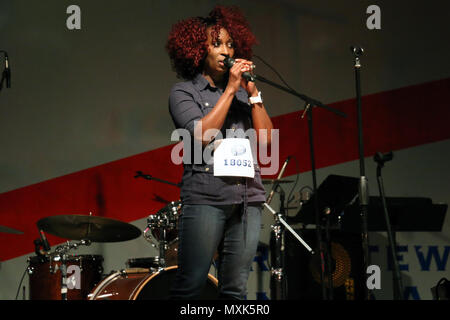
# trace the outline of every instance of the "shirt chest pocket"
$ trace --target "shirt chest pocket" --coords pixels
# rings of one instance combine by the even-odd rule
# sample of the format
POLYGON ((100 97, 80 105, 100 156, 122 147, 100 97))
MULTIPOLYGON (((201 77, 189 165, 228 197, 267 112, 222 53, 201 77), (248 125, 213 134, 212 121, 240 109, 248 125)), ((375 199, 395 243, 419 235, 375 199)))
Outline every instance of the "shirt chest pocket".
POLYGON ((201 109, 204 116, 205 116, 213 109, 214 105, 211 101, 207 100, 203 100, 199 102, 200 109, 201 109))

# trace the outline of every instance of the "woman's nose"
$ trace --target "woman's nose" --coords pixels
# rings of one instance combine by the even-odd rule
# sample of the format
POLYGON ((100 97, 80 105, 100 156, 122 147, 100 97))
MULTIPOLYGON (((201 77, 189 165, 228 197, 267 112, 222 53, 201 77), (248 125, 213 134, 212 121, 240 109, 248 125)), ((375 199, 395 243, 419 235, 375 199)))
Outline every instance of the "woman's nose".
POLYGON ((227 45, 225 44, 221 46, 221 52, 219 53, 224 54, 226 54, 224 55, 230 56, 232 52, 231 53, 231 48, 227 45))

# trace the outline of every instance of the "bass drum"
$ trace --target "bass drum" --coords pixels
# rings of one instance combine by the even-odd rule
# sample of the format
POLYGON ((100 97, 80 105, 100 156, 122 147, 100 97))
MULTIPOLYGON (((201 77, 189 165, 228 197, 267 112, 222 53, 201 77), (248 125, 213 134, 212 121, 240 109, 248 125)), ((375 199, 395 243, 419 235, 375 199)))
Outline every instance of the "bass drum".
MULTIPOLYGON (((110 275, 101 282, 88 296, 88 300, 168 300, 170 287, 174 280, 178 266, 171 266, 156 272, 151 273, 149 269, 139 268, 125 269, 110 275)), ((209 274, 207 282, 201 294, 198 298, 200 300, 213 300, 218 299, 218 282, 216 278, 209 274)))

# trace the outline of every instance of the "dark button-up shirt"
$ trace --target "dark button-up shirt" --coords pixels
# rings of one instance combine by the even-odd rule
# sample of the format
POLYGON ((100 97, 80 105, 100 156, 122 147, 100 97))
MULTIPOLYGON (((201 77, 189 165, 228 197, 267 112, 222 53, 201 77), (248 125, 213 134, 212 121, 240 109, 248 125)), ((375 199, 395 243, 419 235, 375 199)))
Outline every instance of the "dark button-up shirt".
MULTIPOLYGON (((192 156, 192 161, 184 164, 184 171, 182 179, 180 196, 183 204, 204 204, 215 205, 238 204, 245 202, 252 203, 265 203, 265 191, 261 180, 260 167, 255 163, 255 178, 225 177, 214 176, 214 169, 213 164, 202 161, 202 163, 195 163, 192 156)), ((199 73, 193 80, 176 83, 171 90, 169 100, 169 110, 176 127, 188 130, 191 136, 191 147, 193 147, 194 122, 200 120, 213 109, 223 92, 220 88, 214 87, 199 73)), ((226 138, 226 129, 236 130, 240 129, 244 132, 252 127, 251 107, 248 103, 248 95, 244 89, 240 88, 236 94, 229 109, 225 122, 221 129, 222 137, 226 138)), ((213 148, 213 141, 204 148, 213 148)))

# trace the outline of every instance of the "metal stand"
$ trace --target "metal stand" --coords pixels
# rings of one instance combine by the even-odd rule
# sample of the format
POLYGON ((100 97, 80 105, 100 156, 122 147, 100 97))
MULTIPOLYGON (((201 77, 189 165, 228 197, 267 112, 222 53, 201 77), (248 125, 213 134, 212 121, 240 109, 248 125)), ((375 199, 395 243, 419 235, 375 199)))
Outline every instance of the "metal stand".
POLYGON ((262 204, 274 215, 275 220, 277 223, 281 223, 287 230, 291 232, 298 241, 312 254, 316 254, 315 253, 311 247, 298 235, 293 228, 289 226, 286 221, 282 218, 280 214, 275 211, 266 203, 262 204))
MULTIPOLYGON (((319 197, 317 185, 315 162, 314 142, 313 135, 313 123, 311 103, 307 103, 303 112, 302 119, 306 113, 307 114, 308 124, 310 151, 311 166, 313 186, 313 194, 315 194, 314 201, 315 222, 316 226, 316 237, 318 245, 319 254, 320 260, 320 280, 322 292, 322 298, 325 300, 332 300, 326 288, 325 283, 325 259, 329 262, 328 255, 329 257, 328 251, 325 247, 329 246, 322 241, 322 227, 320 219, 319 204, 319 197)), ((328 273, 328 279, 332 281, 330 265, 327 269, 328 273)), ((330 290, 333 288, 329 285, 330 290)))
MULTIPOLYGON (((317 106, 334 113, 339 116, 346 117, 346 114, 340 111, 323 104, 319 101, 297 92, 291 88, 287 88, 271 81, 259 75, 254 75, 254 79, 255 79, 270 85, 297 97, 301 99, 305 102, 305 106, 302 119, 306 113, 308 116, 308 124, 310 148, 310 152, 314 193, 317 193, 317 185, 314 150, 313 135, 312 107, 317 106)), ((316 233, 319 253, 320 255, 321 267, 320 278, 322 286, 322 291, 323 299, 326 300, 332 298, 332 293, 330 296, 327 292, 324 281, 325 263, 327 252, 324 247, 329 247, 322 242, 322 233, 318 203, 318 196, 316 195, 314 203, 316 223, 316 233)), ((331 282, 331 266, 329 266, 328 270, 329 276, 328 278, 331 282)), ((330 290, 332 290, 332 286, 330 286, 330 290)), ((328 258, 327 261, 331 262, 328 258)))
POLYGON ((147 180, 154 180, 163 183, 171 185, 178 187, 182 186, 181 185, 181 183, 175 183, 168 181, 162 179, 156 178, 150 175, 142 173, 141 171, 137 171, 135 176, 133 177, 135 178, 139 178, 139 177, 143 178, 147 180))
POLYGON ((55 253, 50 253, 49 255, 51 260, 56 261, 61 261, 61 267, 60 265, 61 275, 61 300, 68 300, 68 294, 67 296, 68 291, 67 282, 67 265, 68 257, 67 253, 72 249, 76 249, 80 246, 89 246, 92 242, 88 240, 82 240, 79 242, 72 242, 67 241, 64 245, 59 246, 55 249, 55 253))
POLYGON ((0 50, 0 53, 4 53, 5 64, 5 68, 2 73, 2 76, 0 82, 0 92, 3 88, 3 84, 6 79, 6 88, 11 88, 11 73, 9 65, 9 60, 7 52, 3 50, 0 50))
POLYGON ((385 195, 383 181, 382 177, 381 170, 384 166, 385 162, 392 160, 393 156, 392 151, 384 155, 378 152, 374 157, 375 162, 377 162, 377 177, 378 185, 384 213, 384 217, 386 222, 386 226, 390 248, 390 252, 392 257, 393 267, 393 273, 394 295, 394 300, 403 300, 403 285, 398 262, 397 258, 396 247, 395 231, 392 229, 388 212, 385 195))
POLYGON ((286 299, 287 293, 286 276, 284 272, 284 233, 285 229, 289 230, 294 236, 311 254, 316 254, 311 248, 289 225, 283 218, 282 214, 275 211, 265 202, 264 205, 273 215, 275 219, 275 223, 272 227, 272 240, 271 246, 272 252, 271 263, 272 267, 271 272, 271 280, 270 284, 271 290, 271 300, 281 300, 286 299))
POLYGON ((68 292, 67 285, 67 263, 66 265, 67 259, 67 254, 65 253, 63 253, 61 257, 61 268, 60 266, 61 274, 61 300, 67 300, 67 290, 68 292))
POLYGON ((167 206, 160 210, 155 214, 150 215, 147 220, 147 226, 143 233, 145 239, 150 242, 152 246, 159 249, 159 253, 158 262, 159 268, 166 268, 166 253, 169 248, 170 244, 177 240, 177 238, 171 240, 169 232, 177 228, 178 212, 181 207, 181 201, 171 201, 167 206), (158 235, 155 237, 157 241, 152 240, 152 232, 156 230, 158 231, 158 235), (147 233, 151 230, 150 234, 147 233))
MULTIPOLYGON (((358 128, 359 154, 360 173, 359 192, 359 201, 362 229, 362 235, 361 233, 364 261, 364 272, 370 264, 368 228, 367 221, 369 199, 368 180, 365 174, 364 151, 362 124, 361 94, 360 75, 360 71, 361 67, 360 58, 364 51, 362 47, 353 47, 352 45, 351 50, 355 59, 355 65, 354 63, 355 73, 356 90, 357 106, 358 128)), ((367 300, 370 300, 370 294, 366 285, 365 287, 365 296, 367 300)))
POLYGON ((270 249, 272 253, 271 258, 271 275, 270 282, 271 300, 285 300, 287 297, 287 281, 284 269, 285 264, 284 245, 285 241, 284 236, 284 227, 277 217, 281 218, 285 216, 285 210, 284 206, 285 196, 285 192, 279 184, 275 187, 279 189, 280 197, 280 209, 279 213, 275 219, 275 224, 271 225, 270 249))

